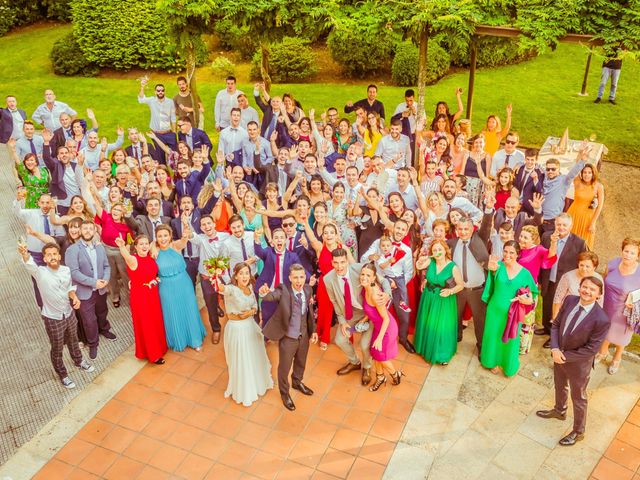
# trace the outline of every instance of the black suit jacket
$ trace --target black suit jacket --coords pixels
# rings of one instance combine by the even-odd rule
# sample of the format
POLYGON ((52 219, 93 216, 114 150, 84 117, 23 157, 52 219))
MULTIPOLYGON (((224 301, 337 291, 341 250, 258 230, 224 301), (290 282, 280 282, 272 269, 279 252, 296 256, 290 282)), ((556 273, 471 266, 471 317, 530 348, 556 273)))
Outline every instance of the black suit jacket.
MULTIPOLYGON (((13 117, 11 113, 8 108, 0 108, 0 143, 6 143, 10 138, 13 131, 13 117)), ((26 120, 26 112, 21 109, 16 109, 19 113, 23 120, 26 120)))
MULTIPOLYGON (((469 250, 477 262, 486 270, 489 257, 488 245, 491 227, 491 223, 493 216, 493 212, 483 214, 482 222, 479 230, 473 233, 469 245, 469 250)), ((452 253, 454 252, 460 238, 456 238, 452 238, 447 241, 452 253)))
MULTIPOLYGON (((274 163, 266 164, 262 163, 261 159, 259 154, 254 154, 254 164, 257 170, 263 175, 264 179, 260 187, 260 192, 263 196, 265 193, 267 183, 273 183, 278 184, 278 179, 279 175, 278 171, 277 160, 274 159, 274 163)), ((287 189, 291 181, 291 179, 285 170, 287 189)))
MULTIPOLYGON (((201 214, 199 209, 196 207, 192 213, 191 220, 191 227, 192 231, 198 234, 202 233, 200 225, 201 214)), ((173 218, 170 223, 173 233, 173 238, 176 240, 182 238, 182 223, 181 216, 177 218, 173 218)))
MULTIPOLYGON (((519 211, 512 223, 514 228, 515 239, 518 239, 523 226, 528 225, 537 226, 543 223, 543 219, 542 212, 536 213, 532 216, 524 211, 519 211)), ((495 213, 493 225, 496 231, 498 231, 500 226, 505 220, 506 214, 503 208, 499 208, 495 213)))
MULTIPOLYGON (((585 241, 581 238, 572 233, 570 233, 562 251, 557 261, 557 269, 556 282, 558 282, 563 275, 569 271, 577 268, 577 257, 579 253, 587 251, 587 247, 585 241)), ((539 278, 543 295, 546 293, 550 280, 549 278, 551 269, 542 269, 539 278)), ((541 239, 541 245, 548 249, 550 246, 550 238, 553 232, 551 231, 544 233, 541 239)))
POLYGON ((544 172, 539 168, 535 166, 535 171, 537 172, 538 178, 537 182, 534 182, 529 176, 524 184, 525 172, 525 168, 521 166, 516 172, 513 186, 518 189, 522 196, 522 210, 532 216, 534 215, 533 207, 529 204, 529 200, 533 200, 533 193, 542 193, 544 176, 544 172))
POLYGON ((582 369, 588 370, 592 367, 594 358, 607 335, 610 325, 610 321, 606 313, 598 303, 594 304, 591 310, 581 322, 570 332, 563 333, 566 324, 572 319, 568 317, 581 299, 574 295, 566 297, 556 318, 552 323, 550 340, 552 349, 557 348, 562 351, 566 359, 566 364, 582 369))
POLYGON ((58 129, 54 130, 53 135, 53 139, 52 137, 51 144, 53 149, 53 153, 55 153, 58 147, 61 146, 66 145, 67 137, 65 136, 63 127, 59 127, 58 129))
POLYGON ((263 118, 261 124, 261 135, 264 136, 270 125, 272 121, 274 113, 271 104, 270 100, 268 104, 264 102, 260 95, 254 95, 254 98, 258 106, 263 113, 263 118))
MULTIPOLYGON (((193 150, 200 149, 204 145, 208 146, 209 153, 208 157, 210 162, 212 161, 211 153, 213 148, 211 141, 205 131, 192 127, 191 131, 192 139, 193 150)), ((178 134, 178 140, 186 143, 186 135, 180 132, 178 134)))
MULTIPOLYGON (((150 240, 154 238, 153 230, 154 230, 153 224, 152 224, 147 215, 139 215, 135 217, 125 217, 125 221, 130 228, 135 231, 137 235, 146 235, 150 240)), ((171 217, 165 216, 160 216, 160 222, 165 225, 169 225, 171 221, 171 217)))
MULTIPOLYGON (((272 340, 279 340, 284 337, 287 333, 293 309, 293 300, 294 296, 292 288, 284 284, 280 284, 277 288, 263 297, 263 301, 279 302, 275 312, 266 325, 263 330, 265 336, 272 340)), ((306 312, 300 320, 306 324, 309 338, 315 331, 314 306, 311 302, 313 293, 310 286, 306 285, 303 288, 306 304, 306 312)))

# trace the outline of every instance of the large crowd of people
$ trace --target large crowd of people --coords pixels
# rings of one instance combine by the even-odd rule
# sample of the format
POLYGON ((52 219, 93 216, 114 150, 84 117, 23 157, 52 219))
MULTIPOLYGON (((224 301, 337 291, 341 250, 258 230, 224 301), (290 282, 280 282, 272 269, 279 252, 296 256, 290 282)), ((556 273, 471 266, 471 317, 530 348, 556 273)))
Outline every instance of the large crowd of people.
POLYGON ((345 365, 336 374, 360 373, 359 382, 373 391, 401 383, 403 373, 393 364, 400 347, 434 365, 446 366, 454 357, 465 332, 474 337, 480 365, 496 374, 515 375, 536 334, 550 337, 543 346, 551 349, 558 393, 554 410, 537 412, 546 419, 566 416, 568 384, 576 413, 573 435, 562 440, 567 446, 581 439, 584 429, 588 375, 593 362, 606 361, 610 343, 616 347, 607 372, 616 374, 640 309, 629 300, 640 298, 639 239, 624 238, 620 257, 609 262, 602 276, 595 271, 600 261, 592 249, 606 195, 595 165, 588 163, 590 146, 584 142, 571 169, 562 173, 558 159, 539 164, 535 148, 518 149, 519 136, 511 127, 515 110, 508 104, 504 123, 492 114, 473 136, 468 122, 462 120, 462 89, 456 89, 457 111, 438 101, 432 119, 417 111, 414 90, 407 90, 395 108, 384 108, 375 85, 368 85, 366 98, 324 111, 305 110, 292 93, 272 97, 260 83, 254 86, 255 110, 232 76, 214 100, 216 146, 204 129, 205 103, 191 94, 185 77, 177 78, 178 93, 170 100, 163 84, 156 84, 149 95, 146 76, 137 95, 140 117, 150 112, 149 129, 128 128, 128 144, 120 127, 113 142, 104 136, 91 109, 84 117, 49 91, 29 120, 12 95, 0 111, 0 137, 14 161, 17 195, 13 208, 25 226, 25 238, 19 239, 19 253, 34 282, 34 291, 51 344, 51 361, 64 387, 75 387, 61 359, 65 343, 79 369, 94 370, 77 343, 87 346, 89 359, 97 358, 100 339, 117 340, 108 320, 108 308, 119 308, 128 290, 137 357, 163 365, 166 350, 202 349, 207 333, 197 304, 196 287, 201 286, 213 345, 223 342, 230 377, 225 395, 248 406, 274 385, 264 343, 278 342, 279 362, 277 383, 285 408, 296 409, 288 389, 314 394, 303 382, 308 348, 328 349, 332 342, 344 353, 345 365), (536 311, 542 312, 542 324, 536 324, 536 311))

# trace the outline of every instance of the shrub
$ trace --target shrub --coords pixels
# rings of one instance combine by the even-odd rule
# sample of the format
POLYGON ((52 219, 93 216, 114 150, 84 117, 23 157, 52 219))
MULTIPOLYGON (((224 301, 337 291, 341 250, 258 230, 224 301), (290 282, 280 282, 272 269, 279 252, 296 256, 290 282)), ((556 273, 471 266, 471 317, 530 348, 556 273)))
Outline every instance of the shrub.
POLYGON ((58 75, 75 76, 95 76, 99 71, 99 67, 86 59, 81 50, 72 32, 55 42, 50 54, 54 72, 58 75))
POLYGON ((257 41, 255 36, 249 34, 249 27, 239 27, 229 20, 223 20, 215 23, 214 30, 219 39, 220 45, 223 49, 237 53, 244 60, 250 59, 259 46, 259 42, 257 41))
MULTIPOLYGON (((417 84, 419 68, 419 51, 417 47, 409 42, 404 42, 397 45, 392 67, 392 78, 394 83, 401 86, 414 86, 417 84)), ((450 59, 449 55, 439 44, 434 41, 430 41, 428 46, 427 65, 427 73, 426 84, 432 84, 436 82, 448 72, 450 65, 450 59)))
MULTIPOLYGON (((312 77, 317 73, 318 69, 316 56, 310 47, 307 40, 299 38, 286 37, 280 42, 271 44, 269 48, 269 61, 270 75, 273 82, 278 83, 295 82, 307 80, 312 77)), ((251 80, 260 79, 261 52, 259 51, 253 55, 250 73, 251 80)))
POLYGON ((210 68, 212 72, 216 77, 221 78, 225 78, 228 76, 235 76, 235 71, 236 65, 232 61, 226 57, 222 56, 218 56, 211 64, 210 68))
POLYGON ((68 21, 70 18, 69 0, 0 0, 0 36, 4 34, 13 28, 18 26, 30 24, 43 19, 50 19, 68 21))
POLYGON ((17 10, 13 4, 10 0, 0 0, 0 35, 3 35, 11 29, 18 24, 17 19, 17 10))
POLYGON ((363 78, 372 74, 389 70, 390 63, 397 37, 390 29, 374 35, 356 24, 351 27, 342 26, 336 28, 329 34, 327 42, 331 56, 341 67, 344 75, 348 77, 363 78))
MULTIPOLYGON (((184 61, 180 59, 176 46, 169 37, 165 20, 165 13, 157 9, 155 0, 102 0, 98 2, 91 0, 71 0, 75 36, 77 41, 88 60, 102 67, 110 67, 123 70, 139 67, 146 69, 156 68, 174 72, 184 69, 184 61)), ((203 62, 203 41, 198 39, 197 51, 199 63, 203 62)))

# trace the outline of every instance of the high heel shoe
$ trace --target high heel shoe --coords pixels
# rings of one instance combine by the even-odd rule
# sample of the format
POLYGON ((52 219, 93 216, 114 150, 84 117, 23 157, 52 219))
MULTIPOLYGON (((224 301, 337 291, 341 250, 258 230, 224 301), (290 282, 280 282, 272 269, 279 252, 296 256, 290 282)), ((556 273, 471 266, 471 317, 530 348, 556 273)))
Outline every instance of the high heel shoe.
POLYGON ((376 375, 376 382, 368 389, 372 392, 373 392, 377 391, 382 385, 386 384, 387 378, 386 380, 386 375, 382 374, 380 375, 376 375))
POLYGON ((594 365, 596 365, 605 360, 607 355, 605 354, 597 353, 594 360, 594 365))
POLYGON ((392 385, 399 385, 401 382, 401 377, 406 375, 401 371, 397 370, 396 371, 396 372, 390 375, 391 377, 392 385))
POLYGON ((608 374, 613 375, 618 372, 621 361, 619 360, 617 361, 612 361, 609 367, 608 368, 608 374))

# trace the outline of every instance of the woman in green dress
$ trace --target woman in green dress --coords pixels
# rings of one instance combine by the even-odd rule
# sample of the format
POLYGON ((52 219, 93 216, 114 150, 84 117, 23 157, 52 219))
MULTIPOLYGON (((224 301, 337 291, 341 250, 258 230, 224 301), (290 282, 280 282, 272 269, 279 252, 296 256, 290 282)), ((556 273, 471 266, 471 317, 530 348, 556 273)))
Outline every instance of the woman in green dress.
POLYGON ((488 303, 481 352, 481 365, 496 374, 502 369, 505 376, 510 377, 516 374, 519 368, 520 324, 516 335, 505 343, 501 340, 507 323, 509 309, 514 300, 526 305, 533 305, 538 294, 538 289, 536 283, 528 270, 516 262, 521 249, 516 241, 507 241, 504 246, 502 262, 498 262, 494 255, 490 257, 488 268, 489 273, 482 298, 483 302, 488 303), (519 289, 525 287, 529 288, 530 294, 516 296, 519 289))
POLYGON ((40 167, 38 163, 38 159, 36 155, 32 153, 27 154, 22 161, 20 160, 15 147, 16 140, 12 139, 7 142, 10 154, 13 158, 18 176, 27 193, 25 201, 25 208, 29 209, 38 208, 38 200, 41 195, 48 192, 49 189, 50 175, 46 167, 40 167))
POLYGON ((446 242, 442 240, 434 240, 429 249, 429 256, 423 256, 418 259, 416 267, 421 270, 426 269, 426 283, 421 298, 416 321, 414 344, 417 353, 430 363, 447 365, 457 350, 457 330, 458 326, 456 294, 464 288, 464 282, 461 273, 452 260, 451 251, 446 242))

